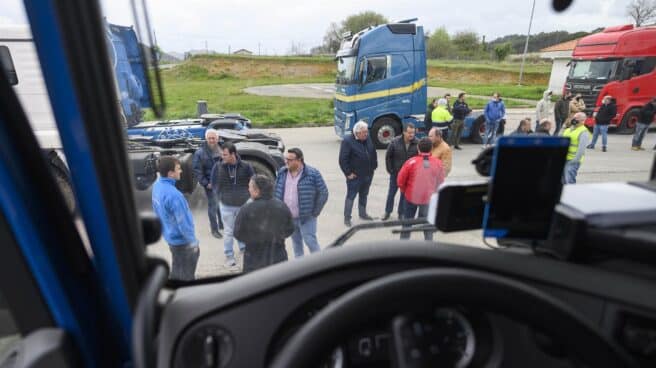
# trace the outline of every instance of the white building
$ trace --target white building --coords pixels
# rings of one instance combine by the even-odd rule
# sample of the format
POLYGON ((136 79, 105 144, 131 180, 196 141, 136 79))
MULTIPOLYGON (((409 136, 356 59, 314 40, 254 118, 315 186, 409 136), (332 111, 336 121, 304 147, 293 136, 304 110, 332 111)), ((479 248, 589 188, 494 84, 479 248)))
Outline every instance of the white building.
POLYGON ((556 94, 561 94, 564 86, 569 69, 567 65, 571 59, 573 51, 579 39, 573 40, 551 46, 540 50, 540 57, 546 59, 550 59, 553 61, 552 66, 548 89, 553 91, 556 94))

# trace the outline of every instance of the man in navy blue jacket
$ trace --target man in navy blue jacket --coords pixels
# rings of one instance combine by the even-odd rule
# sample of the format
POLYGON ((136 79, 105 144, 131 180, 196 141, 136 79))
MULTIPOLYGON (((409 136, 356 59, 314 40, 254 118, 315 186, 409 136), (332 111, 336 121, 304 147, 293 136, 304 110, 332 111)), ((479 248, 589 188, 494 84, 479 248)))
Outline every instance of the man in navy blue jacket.
POLYGON ((345 137, 341 144, 339 158, 339 165, 346 178, 347 188, 347 192, 344 210, 344 225, 351 227, 351 214, 356 195, 358 196, 359 200, 358 212, 361 219, 366 220, 374 220, 366 212, 367 198, 370 186, 372 182, 374 172, 377 167, 377 156, 375 148, 368 134, 368 126, 364 121, 359 121, 353 128, 353 135, 345 137))
POLYGON ((204 188, 208 203, 208 214, 210 225, 212 235, 216 238, 223 238, 219 230, 223 225, 220 216, 218 201, 212 190, 211 177, 212 169, 216 163, 221 161, 222 152, 218 142, 219 139, 217 131, 213 129, 207 129, 205 133, 205 141, 199 149, 194 154, 192 163, 194 175, 198 181, 199 185, 204 188))
POLYGON ((160 176, 153 186, 152 195, 152 203, 154 211, 161 221, 164 238, 168 244, 172 255, 172 262, 170 278, 178 280, 193 280, 199 256, 199 242, 195 236, 193 218, 187 202, 184 196, 175 186, 175 181, 180 180, 181 168, 179 160, 169 156, 160 157, 158 168, 160 176))
POLYGON ((292 236, 294 253, 297 258, 304 255, 303 241, 311 253, 319 251, 320 247, 316 237, 317 227, 317 219, 328 199, 328 189, 320 172, 315 168, 305 164, 302 150, 298 148, 290 148, 285 155, 286 166, 280 169, 275 182, 274 197, 284 202, 291 211, 294 228, 292 236))

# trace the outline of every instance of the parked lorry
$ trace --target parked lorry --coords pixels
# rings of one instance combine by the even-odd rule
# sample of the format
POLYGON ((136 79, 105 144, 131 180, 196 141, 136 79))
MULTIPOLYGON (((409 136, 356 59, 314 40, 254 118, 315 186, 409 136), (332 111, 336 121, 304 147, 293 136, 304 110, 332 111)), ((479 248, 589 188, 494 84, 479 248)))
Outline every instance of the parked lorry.
MULTIPOLYGON (((385 148, 393 138, 401 133, 403 124, 414 123, 420 135, 427 134, 423 119, 427 109, 427 83, 425 41, 423 27, 413 23, 416 19, 381 25, 363 30, 354 35, 346 34, 336 55, 337 69, 334 103, 334 124, 336 134, 341 137, 351 133, 352 126, 359 120, 368 123, 373 142, 379 148, 385 148)), ((462 136, 480 144, 485 130, 485 119, 479 112, 467 116, 462 136)))
POLYGON ((656 27, 641 27, 635 28, 632 24, 605 28, 603 31, 581 38, 573 51, 569 72, 564 89, 581 95, 586 105, 587 120, 586 125, 590 127, 594 125, 594 116, 599 109, 603 96, 610 95, 616 99, 617 107, 617 116, 611 120, 611 127, 616 127, 618 132, 628 134, 634 131, 640 108, 656 95, 656 27))
MULTIPOLYGON (((106 23, 107 41, 114 72, 122 123, 127 129, 127 147, 135 178, 136 190, 147 190, 157 177, 156 162, 161 155, 176 155, 183 165, 183 175, 177 185, 184 193, 192 193, 196 187, 196 180, 192 174, 192 154, 202 143, 206 129, 210 128, 219 130, 220 142, 229 141, 235 143, 242 159, 252 164, 256 172, 275 177, 278 168, 284 164, 283 157, 284 146, 280 137, 273 133, 250 129, 251 121, 239 114, 206 114, 196 119, 141 122, 142 108, 148 107, 148 95, 141 55, 141 48, 133 28, 106 23)), ((46 88, 30 30, 27 26, 1 26, 0 31, 0 63, 7 74, 23 106, 52 171, 71 210, 75 210, 75 199, 70 178, 46 88)))

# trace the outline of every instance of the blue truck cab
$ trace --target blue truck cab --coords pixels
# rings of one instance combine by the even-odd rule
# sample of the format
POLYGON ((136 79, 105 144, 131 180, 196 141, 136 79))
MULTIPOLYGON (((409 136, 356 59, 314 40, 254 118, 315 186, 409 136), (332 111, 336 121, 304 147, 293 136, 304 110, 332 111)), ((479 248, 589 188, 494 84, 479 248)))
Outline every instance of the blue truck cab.
POLYGON ((423 117, 412 116, 425 113, 427 99, 425 42, 423 28, 407 21, 400 23, 381 25, 361 31, 355 35, 345 37, 336 56, 337 66, 336 91, 334 100, 335 112, 335 130, 337 135, 341 137, 350 133, 355 122, 362 120, 368 123, 373 141, 378 148, 384 147, 397 135, 401 133, 402 124, 411 122, 417 126, 419 132, 426 133, 423 124, 423 117))

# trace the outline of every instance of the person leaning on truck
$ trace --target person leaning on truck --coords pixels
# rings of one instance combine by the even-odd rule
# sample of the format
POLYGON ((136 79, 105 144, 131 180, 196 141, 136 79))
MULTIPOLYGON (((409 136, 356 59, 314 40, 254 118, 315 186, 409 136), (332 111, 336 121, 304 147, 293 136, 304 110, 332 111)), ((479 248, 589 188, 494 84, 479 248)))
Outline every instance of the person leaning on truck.
POLYGON ((368 132, 368 124, 362 121, 358 121, 353 128, 353 135, 346 136, 341 143, 339 157, 339 165, 346 178, 347 190, 344 209, 344 224, 349 227, 352 225, 351 220, 351 214, 356 195, 358 196, 358 211, 360 219, 367 220, 374 220, 366 211, 367 199, 373 176, 378 164, 376 151, 368 132))
POLYGON ((458 99, 454 103, 452 108, 453 114, 452 134, 450 136, 449 144, 455 149, 460 150, 460 141, 464 127, 464 118, 472 112, 468 105, 465 101, 465 92, 461 92, 458 96, 458 99))
MULTIPOLYGON (((644 150, 641 146, 645 135, 646 135, 648 128, 653 121, 656 113, 656 96, 640 110, 638 118, 632 143, 632 150, 638 151, 639 150, 644 150)), ((656 146, 653 148, 656 149, 656 146)))
POLYGON ((438 98, 434 98, 431 102, 427 107, 427 110, 424 119, 424 128, 426 132, 431 131, 429 130, 433 127, 432 118, 432 113, 435 108, 437 105, 438 98))
POLYGON ((153 186, 152 193, 152 204, 154 212, 160 220, 162 225, 162 233, 172 255, 172 261, 170 279, 188 281, 195 279, 195 272, 199 256, 199 242, 195 236, 194 229, 193 217, 187 201, 184 196, 175 186, 175 182, 179 180, 182 172, 180 161, 176 158, 169 156, 159 158, 158 169, 160 176, 153 186))

